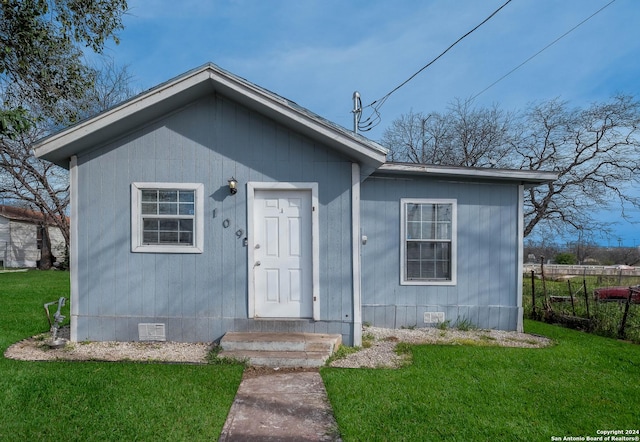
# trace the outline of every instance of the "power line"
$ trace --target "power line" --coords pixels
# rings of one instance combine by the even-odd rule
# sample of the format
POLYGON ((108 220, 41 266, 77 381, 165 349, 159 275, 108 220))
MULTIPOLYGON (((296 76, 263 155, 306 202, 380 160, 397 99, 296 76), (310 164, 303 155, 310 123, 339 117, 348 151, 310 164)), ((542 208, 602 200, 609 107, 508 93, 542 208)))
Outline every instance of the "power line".
POLYGON ((465 38, 483 25, 497 14, 501 10, 513 0, 508 0, 480 23, 457 40, 432 60, 417 71, 407 79, 381 98, 372 102, 365 107, 371 107, 374 115, 370 115, 366 120, 361 123, 360 130, 365 131, 370 130, 378 124, 381 120, 379 110, 389 97, 398 90, 409 82, 423 71, 434 63, 465 38))
POLYGON ((482 90, 471 98, 471 101, 475 100, 478 96, 482 94, 513 73, 521 67, 555 44, 562 39, 602 11, 617 0, 611 0, 611 1, 582 21, 547 45, 514 68, 482 90))

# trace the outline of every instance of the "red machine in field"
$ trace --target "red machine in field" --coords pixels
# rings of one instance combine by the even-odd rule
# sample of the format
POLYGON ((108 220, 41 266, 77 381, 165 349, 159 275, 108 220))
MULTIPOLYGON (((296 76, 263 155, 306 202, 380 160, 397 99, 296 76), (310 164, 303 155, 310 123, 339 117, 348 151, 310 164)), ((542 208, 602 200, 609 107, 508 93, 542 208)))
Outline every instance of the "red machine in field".
POLYGON ((603 287, 595 289, 594 293, 596 300, 603 301, 626 301, 631 290, 631 302, 638 304, 640 304, 640 285, 636 286, 631 286, 603 287))

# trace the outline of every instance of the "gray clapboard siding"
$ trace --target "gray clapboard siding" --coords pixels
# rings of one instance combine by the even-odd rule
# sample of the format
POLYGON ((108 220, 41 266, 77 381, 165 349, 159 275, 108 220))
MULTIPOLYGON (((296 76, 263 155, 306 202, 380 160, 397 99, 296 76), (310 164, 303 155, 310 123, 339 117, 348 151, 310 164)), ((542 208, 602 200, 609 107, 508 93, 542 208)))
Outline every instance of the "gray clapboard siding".
POLYGON ((369 241, 362 248, 363 321, 382 327, 424 326, 424 312, 445 312, 445 318, 454 322, 465 319, 483 328, 517 329, 517 257, 518 243, 517 226, 518 188, 517 184, 442 181, 436 178, 381 175, 373 175, 362 184, 362 231, 369 241), (457 283, 453 286, 400 285, 400 248, 401 198, 456 198, 458 211, 457 252, 457 283))
POLYGON ((78 190, 78 233, 80 237, 78 279, 80 292, 77 323, 78 340, 137 340, 139 322, 160 322, 166 324, 167 340, 208 341, 221 337, 228 330, 290 327, 299 331, 317 331, 344 334, 345 341, 349 343, 352 312, 350 251, 351 245, 350 193, 351 163, 349 159, 324 146, 220 96, 208 96, 77 158, 79 181, 84 184, 78 190), (320 321, 291 321, 286 325, 248 319, 247 254, 243 241, 247 234, 246 181, 319 182, 320 286, 320 321), (174 254, 130 253, 130 186, 132 182, 203 182, 205 189, 204 254, 174 254), (236 196, 229 196, 227 181, 233 175, 241 185, 236 196), (223 228, 223 221, 229 219, 229 227, 223 228))

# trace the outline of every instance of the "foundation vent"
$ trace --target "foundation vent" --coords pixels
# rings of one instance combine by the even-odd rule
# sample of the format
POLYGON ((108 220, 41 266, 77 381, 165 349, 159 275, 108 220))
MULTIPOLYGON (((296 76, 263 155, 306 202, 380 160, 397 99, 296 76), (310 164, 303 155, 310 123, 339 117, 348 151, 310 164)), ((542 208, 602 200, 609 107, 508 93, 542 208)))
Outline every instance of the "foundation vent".
POLYGON ((166 341, 166 332, 164 323, 138 323, 139 341, 166 341))
POLYGON ((425 324, 435 324, 444 323, 445 319, 445 313, 443 312, 424 312, 424 320, 425 324))

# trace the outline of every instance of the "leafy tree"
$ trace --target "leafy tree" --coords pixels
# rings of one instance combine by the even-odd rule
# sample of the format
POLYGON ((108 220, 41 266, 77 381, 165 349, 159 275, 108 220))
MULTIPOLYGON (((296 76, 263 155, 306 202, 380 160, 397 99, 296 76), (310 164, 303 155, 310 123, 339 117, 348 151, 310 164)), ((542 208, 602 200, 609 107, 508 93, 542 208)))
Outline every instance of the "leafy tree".
POLYGON ((10 107, 16 100, 28 103, 27 108, 36 107, 50 117, 56 117, 63 121, 74 120, 76 108, 68 103, 82 96, 94 81, 93 71, 84 65, 82 48, 87 47, 98 53, 102 53, 106 40, 113 38, 117 42, 116 32, 124 27, 121 20, 128 7, 125 0, 0 0, 0 88, 5 100, 0 106, 0 136, 14 136, 27 128, 29 121, 24 108, 10 107))
POLYGON ((68 243, 69 228, 65 214, 68 204, 68 179, 65 171, 52 164, 34 158, 30 147, 34 141, 55 129, 72 123, 96 111, 95 97, 99 95, 100 72, 82 62, 85 49, 101 54, 107 40, 112 39, 118 44, 117 32, 123 28, 122 17, 127 9, 127 0, 0 0, 0 194, 41 212, 58 226, 68 243))
POLYGON ((412 112, 398 119, 384 132, 382 141, 391 151, 391 160, 458 166, 502 167, 515 169, 556 171, 559 176, 558 181, 527 190, 525 197, 525 237, 536 228, 586 238, 606 229, 609 223, 597 221, 593 214, 604 209, 613 210, 615 202, 622 217, 626 216, 625 207, 640 207, 640 198, 627 191, 631 185, 638 182, 640 167, 640 103, 630 96, 618 95, 603 103, 595 103, 583 109, 569 107, 567 103, 556 99, 530 106, 521 112, 506 113, 495 107, 487 109, 474 109, 467 103, 456 103, 444 114, 416 114, 412 112))
POLYGON ((19 134, 24 132, 29 129, 28 112, 22 107, 12 110, 0 111, 0 136, 3 135, 11 139, 15 139, 19 134))

